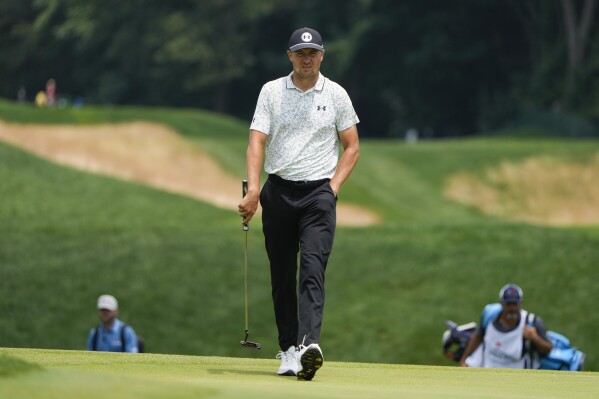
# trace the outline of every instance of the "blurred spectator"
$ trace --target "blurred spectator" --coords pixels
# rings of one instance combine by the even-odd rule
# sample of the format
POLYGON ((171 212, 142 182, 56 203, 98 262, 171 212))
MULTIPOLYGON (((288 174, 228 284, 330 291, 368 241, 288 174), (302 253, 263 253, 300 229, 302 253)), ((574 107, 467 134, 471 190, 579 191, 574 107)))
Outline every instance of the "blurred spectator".
POLYGON ((73 101, 73 107, 78 109, 83 107, 84 105, 84 101, 83 97, 79 96, 77 96, 73 101))
POLYGON ((20 86, 17 93, 17 102, 20 104, 22 104, 26 102, 26 90, 24 86, 20 86))
POLYGON ((416 144, 419 138, 419 133, 417 129, 415 128, 411 128, 406 131, 405 138, 406 143, 411 144, 416 144))
POLYGON ((50 107, 57 105, 56 90, 56 83, 54 79, 49 79, 46 84, 46 88, 47 104, 50 107))
POLYGON ((35 101, 36 105, 39 107, 45 107, 47 104, 47 96, 45 92, 41 90, 36 94, 35 101))
POLYGON ((101 323, 97 328, 91 328, 87 344, 87 350, 94 351, 126 352, 135 353, 140 352, 138 344, 138 339, 135 332, 131 326, 127 325, 117 318, 118 312, 118 303, 115 297, 110 295, 102 295, 98 298, 97 307, 101 323))

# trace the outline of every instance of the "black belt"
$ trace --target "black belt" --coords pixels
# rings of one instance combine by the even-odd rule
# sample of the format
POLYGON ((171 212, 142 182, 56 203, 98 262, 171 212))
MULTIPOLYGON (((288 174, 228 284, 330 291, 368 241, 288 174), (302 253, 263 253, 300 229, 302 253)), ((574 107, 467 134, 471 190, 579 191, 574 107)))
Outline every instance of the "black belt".
POLYGON ((270 174, 268 180, 278 185, 279 185, 295 189, 309 189, 318 187, 330 181, 328 178, 314 181, 294 181, 286 180, 278 176, 279 175, 270 174))

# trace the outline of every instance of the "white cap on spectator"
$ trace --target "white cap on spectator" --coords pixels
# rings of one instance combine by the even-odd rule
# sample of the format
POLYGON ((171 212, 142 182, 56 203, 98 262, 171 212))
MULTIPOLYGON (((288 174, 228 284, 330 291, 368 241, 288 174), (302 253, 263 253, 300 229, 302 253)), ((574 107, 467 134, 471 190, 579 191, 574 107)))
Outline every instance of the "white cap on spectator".
POLYGON ((118 309, 118 303, 115 297, 111 295, 102 295, 98 298, 97 307, 99 310, 104 309, 111 310, 109 311, 114 311, 118 309))

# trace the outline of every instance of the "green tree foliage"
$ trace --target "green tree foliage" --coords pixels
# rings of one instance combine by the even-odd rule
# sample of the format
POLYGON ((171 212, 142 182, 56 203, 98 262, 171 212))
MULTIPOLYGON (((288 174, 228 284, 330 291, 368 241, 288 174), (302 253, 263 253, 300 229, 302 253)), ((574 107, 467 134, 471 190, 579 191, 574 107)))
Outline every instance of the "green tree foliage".
POLYGON ((0 6, 0 96, 14 98, 20 86, 25 87, 30 100, 49 78, 57 79, 59 93, 64 96, 80 96, 93 103, 187 106, 209 108, 250 120, 261 85, 291 71, 285 52, 289 33, 301 26, 312 26, 323 33, 327 55, 322 72, 348 89, 362 120, 361 131, 364 136, 400 137, 412 126, 436 136, 474 133, 482 129, 495 129, 510 123, 529 110, 544 112, 567 112, 597 119, 599 112, 599 56, 596 0, 427 0, 421 1, 365 0, 297 1, 205 0, 4 0, 0 6))

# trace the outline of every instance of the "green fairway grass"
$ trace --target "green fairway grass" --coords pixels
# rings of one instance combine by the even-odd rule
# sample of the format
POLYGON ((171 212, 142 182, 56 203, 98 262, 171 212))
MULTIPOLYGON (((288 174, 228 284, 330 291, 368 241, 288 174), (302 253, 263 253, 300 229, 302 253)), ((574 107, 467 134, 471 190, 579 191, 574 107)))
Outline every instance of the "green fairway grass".
MULTIPOLYGON (((570 162, 583 162, 599 152, 599 142, 546 139, 480 138, 421 142, 412 146, 393 140, 362 140, 360 162, 341 193, 338 201, 359 204, 382 214, 382 224, 366 228, 338 228, 334 250, 327 269, 327 296, 322 344, 326 361, 335 361, 452 366, 441 354, 441 338, 447 318, 462 323, 477 320, 485 304, 496 301, 500 286, 513 281, 525 290, 525 307, 541 316, 548 328, 565 334, 587 357, 586 370, 599 370, 599 316, 594 305, 599 286, 599 226, 554 228, 500 220, 447 200, 442 194, 447 177, 462 170, 476 175, 505 161, 517 162, 532 156, 546 156, 570 162)), ((247 357, 249 351, 239 345, 244 329, 243 296, 243 233, 235 210, 227 211, 191 199, 120 180, 77 171, 43 160, 0 142, 0 347, 83 350, 90 329, 96 325, 95 300, 99 294, 110 293, 119 298, 122 318, 144 337, 148 352, 166 354, 247 357)), ((54 123, 85 124, 145 120, 166 124, 209 151, 224 168, 241 179, 245 172, 244 162, 248 123, 202 111, 132 108, 39 109, 0 101, 0 119, 17 123, 54 123)), ((270 293, 269 273, 259 218, 253 219, 249 234, 250 340, 262 343, 264 349, 251 354, 257 358, 272 359, 278 350, 270 293)))
POLYGON ((299 381, 294 377, 281 377, 276 375, 277 363, 273 360, 238 358, 106 353, 20 349, 0 349, 0 368, 7 358, 39 366, 6 376, 0 375, 0 397, 11 398, 77 399, 82 398, 178 398, 182 399, 217 398, 277 399, 282 397, 297 398, 337 398, 342 399, 383 398, 418 398, 422 399, 453 398, 560 398, 597 397, 599 393, 599 376, 595 373, 575 373, 511 370, 469 369, 422 366, 327 362, 312 381, 299 381))

